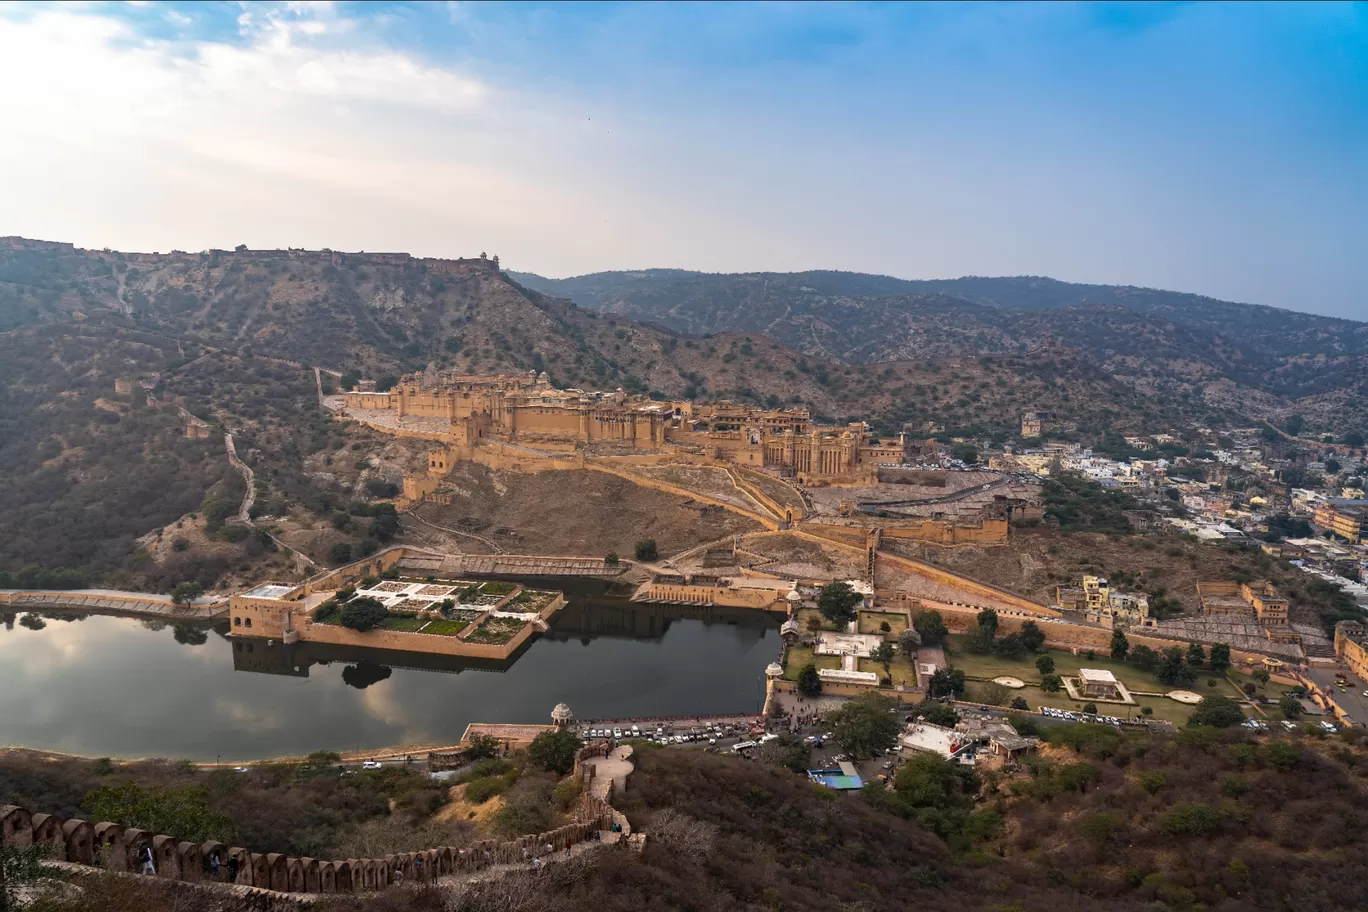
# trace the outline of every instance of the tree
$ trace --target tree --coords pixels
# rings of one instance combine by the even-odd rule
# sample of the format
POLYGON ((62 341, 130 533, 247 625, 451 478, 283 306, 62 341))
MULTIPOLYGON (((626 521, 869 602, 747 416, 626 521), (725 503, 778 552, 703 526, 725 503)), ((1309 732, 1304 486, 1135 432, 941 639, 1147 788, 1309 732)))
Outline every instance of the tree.
POLYGON ((937 703, 932 703, 923 706, 918 713, 927 723, 948 727, 954 727, 960 720, 960 716, 952 707, 937 703))
POLYGON ((861 603, 861 596, 845 581, 835 581, 823 587, 818 598, 818 607, 823 616, 838 627, 846 625, 855 619, 857 613, 856 608, 861 603))
POLYGON ((1152 671, 1156 666, 1158 662, 1158 655, 1151 647, 1141 644, 1134 647, 1130 652, 1130 659, 1141 669, 1147 671, 1152 671))
POLYGON ((1049 655, 1039 655, 1035 661, 1035 667, 1042 676, 1053 674, 1055 670, 1055 663, 1053 658, 1049 655))
POLYGON ((935 671, 927 685, 927 694, 931 699, 948 696, 958 697, 964 693, 966 684, 964 671, 957 669, 950 669, 942 668, 935 671))
POLYGON ((1092 702, 1086 702, 1082 707, 1082 712, 1084 713, 1096 715, 1098 711, 1096 703, 1092 702))
POLYGON ((210 808, 208 789, 198 787, 167 789, 144 789, 132 783, 124 783, 119 785, 102 787, 87 794, 81 805, 93 820, 108 821, 145 830, 152 834, 165 834, 179 839, 197 843, 212 840, 228 843, 235 837, 235 828, 231 818, 210 808))
POLYGON ((801 668, 797 681, 797 689, 803 696, 811 698, 820 695, 822 688, 822 682, 814 662, 809 662, 801 668))
POLYGON ((1252 676, 1258 683, 1261 688, 1266 687, 1270 680, 1271 676, 1268 670, 1263 668, 1257 668, 1252 672, 1252 676))
POLYGON ((898 648, 904 655, 910 658, 914 657, 921 644, 921 638, 915 628, 909 627, 900 634, 898 640, 898 648))
POLYGON ((1300 701, 1289 693, 1282 696, 1279 702, 1279 708, 1286 719, 1294 720, 1300 717, 1303 713, 1303 709, 1300 701))
POLYGON ((1214 672, 1219 674, 1225 672, 1230 666, 1230 648, 1229 644, 1223 643, 1216 643, 1211 646, 1209 657, 1210 666, 1214 672))
POLYGON ((172 600, 175 605, 187 606, 193 603, 203 592, 203 586, 197 581, 185 581, 176 585, 172 592, 172 600))
POLYGON ((781 734, 776 738, 762 744, 756 753, 756 757, 762 762, 788 769, 796 773, 803 773, 810 768, 811 758, 811 748, 800 736, 788 734, 781 734))
POLYGON ((371 597, 363 597, 354 599, 346 604, 341 613, 340 620, 341 625, 360 632, 368 631, 382 624, 388 616, 387 610, 379 600, 371 597))
POLYGON ((928 646, 936 646, 943 645, 949 632, 940 613, 932 609, 926 609, 917 612, 913 619, 913 627, 921 638, 922 643, 928 646))
POLYGON ((1033 652, 1041 648, 1045 642, 1046 636, 1035 621, 1025 621, 1022 626, 1019 635, 1029 652, 1033 652))
POLYGON ((1019 634, 1009 634, 996 641, 993 650, 999 656, 1013 660, 1020 659, 1030 651, 1019 634))
POLYGON ((1192 683, 1196 676, 1195 671, 1186 663, 1184 651, 1178 645, 1165 648, 1160 654, 1157 667, 1155 672, 1160 681, 1167 685, 1187 685, 1192 683))
POLYGON ((1187 661, 1189 665, 1194 668, 1200 668, 1206 661, 1206 654, 1202 646, 1196 642, 1189 645, 1187 653, 1187 661))
POLYGON ((528 749, 528 757, 531 762, 546 770, 564 775, 569 774, 573 768, 576 754, 580 746, 579 737, 567 727, 552 731, 543 731, 534 738, 528 749))
POLYGON ((1189 726, 1206 726, 1218 728, 1225 728, 1244 722, 1245 716, 1238 704, 1230 698, 1220 695, 1210 695, 1202 698, 1189 721, 1189 726))
MULTIPOLYGON (((43 879, 47 874, 42 863, 49 850, 46 846, 7 846, 0 846, 0 911, 19 907, 16 895, 27 891, 28 886, 43 879)), ((30 895, 24 901, 26 905, 36 905, 30 895)))
POLYGON ((1010 704, 1010 708, 1017 710, 1026 711, 1030 709, 1029 705, 1026 699, 1023 697, 1018 696, 1013 698, 1010 704))
POLYGON ((1113 630, 1110 645, 1110 654, 1113 659, 1124 661, 1130 649, 1130 645, 1124 631, 1120 627, 1113 630))
POLYGON ((488 734, 478 733, 471 737, 470 745, 466 750, 467 756, 472 760, 490 759, 498 756, 501 750, 501 743, 498 738, 488 734))
POLYGON ((994 638, 999 626, 999 618, 995 609, 990 608, 986 608, 979 611, 976 616, 976 623, 979 628, 987 628, 991 630, 994 638))
POLYGON ((894 647, 891 643, 885 641, 871 651, 870 658, 884 667, 886 675, 890 673, 890 666, 896 655, 894 647))
POLYGON ((1054 674, 1050 674, 1043 677, 1040 685, 1043 690, 1050 693, 1058 693, 1063 687, 1063 682, 1061 676, 1054 674))
POLYGON ((641 561, 656 561, 659 556, 657 544, 654 539, 648 539, 635 542, 634 552, 636 560, 641 561))
POLYGON ((891 626, 888 621, 885 620, 880 622, 879 626, 879 630, 883 633, 887 634, 887 633, 891 632, 891 626))
POLYGON ((329 552, 329 557, 332 563, 340 565, 348 563, 352 560, 352 545, 348 542, 337 542, 330 547, 329 552))
POLYGON ((617 566, 620 561, 619 555, 615 552, 609 552, 605 558, 605 564, 608 566, 617 566))
POLYGON ((1001 706, 1007 703, 1009 698, 1009 689, 1005 686, 992 681, 976 685, 976 694, 982 703, 995 706, 1001 706))
POLYGON ((831 730, 838 745, 853 759, 867 759, 894 745, 900 730, 900 723, 891 710, 896 709, 896 701, 877 693, 866 693, 847 702, 837 709, 826 714, 823 721, 831 730))

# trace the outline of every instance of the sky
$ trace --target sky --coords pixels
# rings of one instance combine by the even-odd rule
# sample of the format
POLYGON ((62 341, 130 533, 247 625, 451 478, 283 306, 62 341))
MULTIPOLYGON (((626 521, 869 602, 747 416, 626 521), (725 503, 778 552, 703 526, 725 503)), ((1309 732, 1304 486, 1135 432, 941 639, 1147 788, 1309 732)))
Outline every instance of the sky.
POLYGON ((120 3, 0 4, 0 233, 161 253, 238 245, 408 252, 426 256, 499 255, 505 268, 558 277, 612 269, 675 267, 717 272, 841 269, 917 278, 1030 274, 1084 282, 1145 285, 1368 321, 1368 3, 1118 3, 1112 4, 120 3))

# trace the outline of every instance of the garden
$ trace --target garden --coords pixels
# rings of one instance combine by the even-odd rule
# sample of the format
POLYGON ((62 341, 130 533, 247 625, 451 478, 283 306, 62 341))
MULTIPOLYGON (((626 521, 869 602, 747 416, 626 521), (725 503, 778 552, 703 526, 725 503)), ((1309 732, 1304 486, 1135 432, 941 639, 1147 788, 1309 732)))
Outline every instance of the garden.
POLYGON ((509 642, 528 622, 517 618, 490 617, 466 637, 466 642, 497 645, 509 642))

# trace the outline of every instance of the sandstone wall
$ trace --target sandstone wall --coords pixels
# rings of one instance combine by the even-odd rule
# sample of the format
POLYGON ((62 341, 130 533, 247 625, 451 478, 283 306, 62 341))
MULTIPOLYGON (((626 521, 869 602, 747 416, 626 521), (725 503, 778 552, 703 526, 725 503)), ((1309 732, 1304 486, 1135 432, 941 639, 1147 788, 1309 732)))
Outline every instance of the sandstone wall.
POLYGON ((361 632, 337 625, 321 624, 305 619, 297 628, 301 640, 341 645, 501 660, 508 658, 530 638, 534 631, 534 624, 528 623, 506 644, 488 644, 472 643, 454 636, 380 630, 361 632))
MULTIPOLYGON (((584 794, 572 822, 549 831, 508 840, 486 840, 463 847, 437 847, 418 852, 396 854, 377 859, 324 860, 273 853, 257 853, 216 842, 192 843, 109 822, 91 823, 78 819, 66 820, 55 815, 37 814, 18 806, 0 806, 0 847, 45 846, 50 859, 115 872, 141 873, 144 850, 150 850, 155 873, 146 875, 189 884, 228 884, 230 858, 240 862, 235 885, 274 893, 325 894, 379 891, 394 882, 425 883, 442 876, 474 872, 494 865, 524 862, 529 855, 544 855, 548 844, 554 853, 591 839, 595 834, 627 820, 605 800, 584 794), (208 860, 216 853, 221 861, 217 881, 210 874, 208 860)), ((250 905, 262 909, 263 902, 250 905)))

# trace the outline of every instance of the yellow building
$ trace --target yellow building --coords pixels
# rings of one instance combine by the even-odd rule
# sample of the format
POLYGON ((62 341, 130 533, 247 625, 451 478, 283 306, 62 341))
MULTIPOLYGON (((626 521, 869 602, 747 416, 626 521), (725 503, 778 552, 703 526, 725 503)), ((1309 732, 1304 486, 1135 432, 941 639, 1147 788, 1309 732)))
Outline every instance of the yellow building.
POLYGON ((1336 656, 1346 664, 1359 679, 1368 679, 1368 633, 1363 624, 1355 621, 1340 621, 1335 627, 1334 647, 1336 656))
POLYGON ((1153 626, 1150 616, 1147 595, 1113 591, 1105 578, 1085 575, 1074 579, 1069 586, 1056 587, 1057 604, 1062 609, 1084 613, 1088 622, 1110 627, 1130 627, 1153 626))
POLYGON ((1260 625, 1271 627, 1287 626, 1289 619, 1289 603, 1270 582, 1265 580, 1246 583, 1237 583, 1232 581, 1198 582, 1199 603, 1203 614, 1214 615, 1253 616, 1260 625))
POLYGON ((1314 511, 1313 520, 1319 526, 1334 533, 1352 543, 1368 541, 1368 501, 1334 498, 1317 505, 1314 511))

